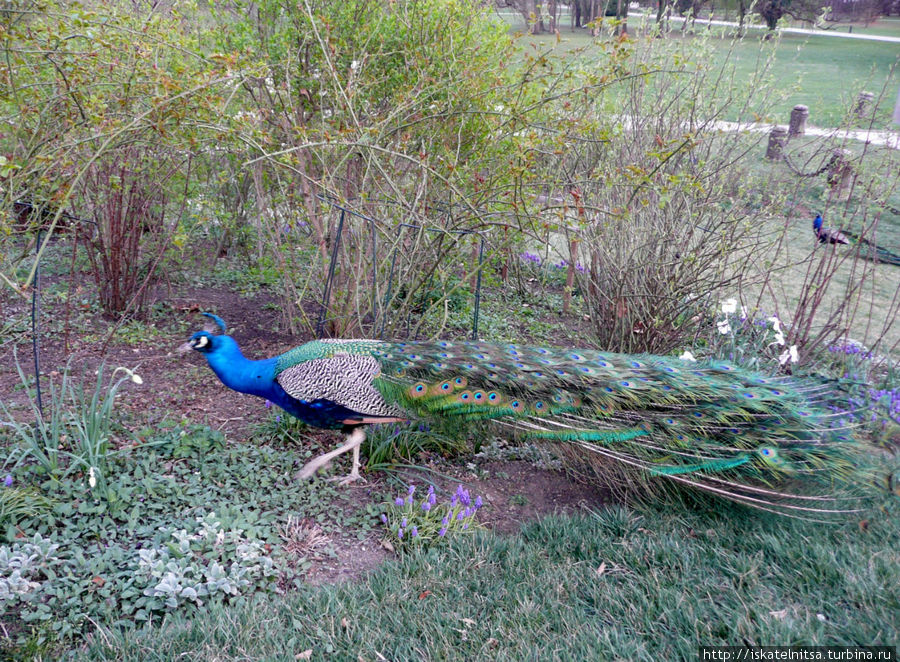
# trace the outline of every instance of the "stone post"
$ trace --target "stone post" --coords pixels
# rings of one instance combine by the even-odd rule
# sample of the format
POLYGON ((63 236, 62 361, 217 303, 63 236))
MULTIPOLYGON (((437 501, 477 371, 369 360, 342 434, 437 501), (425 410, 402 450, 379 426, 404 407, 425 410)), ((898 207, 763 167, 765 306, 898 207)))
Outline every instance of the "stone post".
POLYGON ((783 149, 788 137, 788 129, 782 126, 775 125, 770 132, 766 154, 766 158, 777 161, 783 159, 783 149))
POLYGON ((851 151, 843 149, 834 149, 828 172, 828 183, 830 187, 832 199, 843 201, 849 199, 852 186, 853 170, 851 159, 853 155, 851 151))
POLYGON ((866 119, 870 117, 872 109, 872 103, 875 97, 874 93, 865 91, 859 93, 856 106, 854 110, 854 113, 858 119, 866 119))
POLYGON ((807 106, 803 105, 795 105, 791 112, 790 119, 790 123, 787 136, 792 137, 805 134, 806 122, 809 116, 809 110, 807 106))

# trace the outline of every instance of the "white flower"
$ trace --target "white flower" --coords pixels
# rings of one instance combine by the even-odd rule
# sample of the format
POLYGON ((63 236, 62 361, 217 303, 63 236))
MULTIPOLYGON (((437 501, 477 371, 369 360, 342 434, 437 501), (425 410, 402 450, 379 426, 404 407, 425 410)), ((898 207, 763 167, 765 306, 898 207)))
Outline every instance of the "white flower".
POLYGON ((798 350, 796 345, 792 345, 782 353, 779 358, 779 363, 784 366, 789 360, 792 364, 798 362, 799 358, 798 350))
POLYGON ((131 375, 131 381, 134 383, 139 385, 143 383, 143 381, 141 377, 136 373, 132 372, 131 375))
POLYGON ((781 330, 777 330, 775 334, 775 340, 774 342, 780 346, 785 346, 785 338, 783 333, 781 330))
POLYGON ((493 108, 495 112, 502 113, 505 109, 505 108, 503 104, 495 104, 493 108))
POLYGON ((777 333, 781 333, 781 325, 780 321, 776 316, 768 317, 768 321, 772 323, 773 330, 777 333))
POLYGON ((727 319, 721 320, 717 322, 718 331, 723 335, 727 335, 727 334, 731 333, 732 329, 728 320, 727 319))
POLYGON ((744 320, 748 318, 748 315, 747 310, 745 306, 741 305, 740 310, 741 319, 744 320))
POLYGON ((95 471, 92 465, 89 469, 89 479, 88 481, 90 488, 94 488, 97 484, 97 480, 95 475, 95 471))
POLYGON ((688 350, 685 350, 683 354, 678 357, 682 360, 689 361, 696 361, 696 359, 692 353, 688 350))
POLYGON ((350 66, 351 70, 356 71, 359 67, 359 61, 355 60, 353 60, 350 66))
POLYGON ((737 300, 733 298, 729 298, 721 303, 722 312, 726 314, 730 314, 736 312, 737 308, 737 300))

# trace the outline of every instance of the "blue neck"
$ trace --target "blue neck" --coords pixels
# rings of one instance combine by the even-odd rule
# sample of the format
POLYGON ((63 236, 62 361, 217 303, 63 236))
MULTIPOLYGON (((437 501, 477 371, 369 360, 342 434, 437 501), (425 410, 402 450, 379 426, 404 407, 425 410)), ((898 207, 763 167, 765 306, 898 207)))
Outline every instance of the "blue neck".
POLYGON ((823 222, 821 215, 817 215, 814 220, 813 224, 814 230, 818 230, 821 229, 823 222))
POLYGON ((280 391, 281 389, 274 380, 276 358, 255 361, 247 359, 242 353, 236 342, 229 336, 217 336, 215 341, 216 345, 213 351, 206 353, 206 357, 210 367, 224 384, 234 390, 247 394, 254 395, 275 401, 273 387, 280 391))

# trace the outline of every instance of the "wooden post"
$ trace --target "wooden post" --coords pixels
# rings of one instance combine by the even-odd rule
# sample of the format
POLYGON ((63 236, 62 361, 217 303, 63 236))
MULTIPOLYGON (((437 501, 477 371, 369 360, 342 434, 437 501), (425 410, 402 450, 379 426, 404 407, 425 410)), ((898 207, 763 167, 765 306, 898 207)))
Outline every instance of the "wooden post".
POLYGON ((805 134, 806 122, 809 116, 809 110, 807 106, 798 103, 791 111, 788 133, 789 138, 805 134))
POLYGON ((849 200, 852 184, 853 168, 850 160, 852 157, 852 151, 841 149, 835 149, 833 153, 831 162, 829 166, 828 183, 831 189, 831 198, 841 201, 849 200))
POLYGON ((854 113, 857 118, 861 120, 869 118, 872 110, 872 103, 875 97, 874 93, 865 91, 859 93, 857 100, 857 104, 854 110, 854 113))
POLYGON ((774 126, 770 132, 766 154, 766 158, 777 161, 783 159, 783 149, 788 137, 788 129, 782 126, 774 126))

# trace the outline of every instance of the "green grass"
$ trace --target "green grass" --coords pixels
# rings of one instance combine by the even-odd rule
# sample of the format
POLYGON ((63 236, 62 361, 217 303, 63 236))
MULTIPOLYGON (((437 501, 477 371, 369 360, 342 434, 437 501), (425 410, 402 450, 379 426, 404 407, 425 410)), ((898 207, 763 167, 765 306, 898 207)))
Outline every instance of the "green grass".
POLYGON ((821 526, 730 511, 703 515, 654 509, 642 513, 613 507, 594 516, 553 517, 527 525, 520 535, 508 537, 484 533, 443 548, 405 554, 358 583, 303 588, 285 597, 273 597, 232 608, 217 607, 187 615, 173 615, 152 626, 99 629, 85 650, 74 652, 75 660, 278 660, 311 651, 311 659, 366 660, 564 659, 623 660, 695 659, 698 645, 893 644, 900 636, 900 584, 897 580, 899 520, 897 512, 879 513, 863 528, 854 520, 840 526, 821 526))
MULTIPOLYGON (((900 73, 895 70, 891 77, 891 68, 897 64, 900 44, 844 39, 832 37, 782 34, 776 46, 773 82, 776 89, 789 92, 786 98, 775 103, 767 120, 787 123, 791 108, 800 103, 810 108, 809 124, 824 127, 839 126, 854 103, 858 92, 865 90, 878 94, 886 88, 885 97, 878 109, 874 122, 876 128, 891 129, 890 119, 900 78, 900 73)), ((723 63, 734 48, 730 59, 735 68, 735 81, 746 80, 751 76, 772 45, 752 33, 735 44, 722 28, 713 28, 710 32, 714 49, 713 59, 723 63)), ((562 54, 588 45, 593 41, 587 30, 570 31, 567 21, 563 21, 558 47, 562 54)), ((557 43, 554 34, 523 37, 523 45, 534 44, 547 49, 557 43)), ((503 17, 509 19, 514 30, 521 30, 521 22, 515 17, 503 17)), ((680 32, 673 32, 669 39, 695 39, 690 35, 683 37, 680 32)), ((726 116, 730 120, 753 121, 753 117, 726 116)), ((632 36, 637 33, 637 19, 631 19, 632 36)), ((596 58, 599 51, 591 51, 596 58)))

